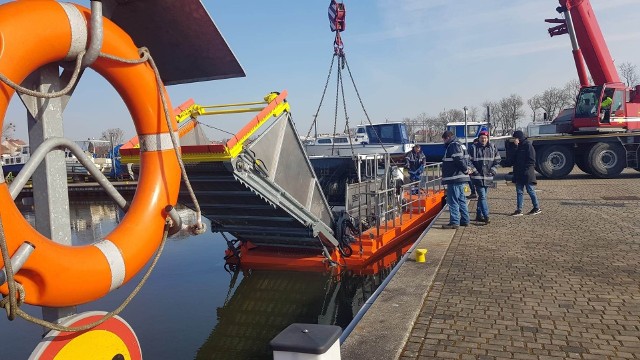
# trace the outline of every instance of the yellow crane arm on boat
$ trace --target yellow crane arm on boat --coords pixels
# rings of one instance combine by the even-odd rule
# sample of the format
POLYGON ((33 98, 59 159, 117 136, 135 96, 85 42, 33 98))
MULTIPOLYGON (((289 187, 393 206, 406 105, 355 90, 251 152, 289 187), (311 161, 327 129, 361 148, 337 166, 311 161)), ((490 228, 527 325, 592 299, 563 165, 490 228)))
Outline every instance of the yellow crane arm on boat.
MULTIPOLYGON (((209 105, 205 106, 197 104, 193 104, 180 113, 176 115, 177 122, 180 123, 192 118, 196 118, 201 115, 215 115, 241 113, 254 112, 259 112, 263 110, 265 106, 257 107, 242 107, 245 106, 251 106, 268 104, 276 98, 280 93, 273 92, 264 97, 264 101, 225 104, 217 105, 209 105)), ((285 102, 278 105, 274 110, 274 114, 269 114, 272 115, 279 116, 284 111, 290 111, 289 103, 285 102)))
POLYGON ((272 117, 278 117, 285 112, 290 113, 290 105, 285 99, 276 104, 270 112, 265 111, 269 106, 281 93, 273 92, 265 96, 263 102, 236 104, 230 106, 245 106, 261 104, 267 106, 252 108, 243 108, 222 110, 223 104, 207 108, 217 108, 221 110, 217 110, 205 112, 203 115, 208 115, 250 112, 259 112, 259 114, 253 119, 231 139, 225 144, 225 152, 221 154, 213 154, 213 159, 221 161, 230 159, 237 156, 243 149, 244 144, 254 133, 272 117))
MULTIPOLYGON (((208 152, 205 154, 191 154, 183 153, 183 158, 188 158, 195 157, 190 160, 209 161, 222 161, 230 159, 236 156, 242 151, 244 143, 263 125, 273 116, 278 117, 285 112, 290 112, 290 106, 286 99, 286 91, 281 94, 277 92, 272 92, 264 97, 264 101, 214 105, 205 106, 193 103, 189 105, 193 100, 191 100, 179 107, 182 111, 176 115, 176 119, 179 125, 179 136, 182 137, 193 129, 198 122, 196 118, 202 115, 216 115, 240 113, 257 112, 256 116, 227 142, 224 146, 224 151, 218 152, 208 152)), ((138 162, 137 155, 129 154, 125 146, 121 151, 123 162, 138 162)), ((136 137, 130 141, 128 148, 139 149, 140 145, 136 137)))

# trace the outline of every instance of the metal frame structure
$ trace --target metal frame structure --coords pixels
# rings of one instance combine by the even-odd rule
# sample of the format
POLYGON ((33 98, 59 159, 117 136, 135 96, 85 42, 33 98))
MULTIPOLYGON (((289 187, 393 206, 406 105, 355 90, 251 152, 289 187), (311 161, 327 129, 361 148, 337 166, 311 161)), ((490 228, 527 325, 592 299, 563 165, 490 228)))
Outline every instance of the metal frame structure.
MULTIPOLYGON (((398 188, 390 185, 389 177, 390 169, 389 154, 376 156, 360 156, 358 160, 358 171, 364 170, 365 174, 373 175, 370 170, 384 158, 385 166, 382 177, 375 176, 370 179, 347 185, 345 197, 346 211, 349 216, 356 219, 359 224, 373 220, 376 224, 367 224, 371 227, 375 227, 376 235, 379 236, 383 227, 386 232, 390 226, 396 227, 396 221, 403 225, 403 214, 408 214, 410 219, 417 213, 425 212, 424 201, 429 195, 442 190, 441 177, 441 163, 430 164, 426 166, 420 180, 404 184, 398 188)), ((362 242, 363 226, 358 226, 358 240, 362 242)))

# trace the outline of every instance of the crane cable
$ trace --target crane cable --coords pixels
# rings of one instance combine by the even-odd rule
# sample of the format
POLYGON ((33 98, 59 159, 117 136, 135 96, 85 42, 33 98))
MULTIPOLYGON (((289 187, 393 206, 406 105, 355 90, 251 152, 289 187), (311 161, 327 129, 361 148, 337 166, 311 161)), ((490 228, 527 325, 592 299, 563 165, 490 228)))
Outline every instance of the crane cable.
MULTIPOLYGON (((387 156, 388 154, 377 131, 373 125, 367 112, 351 71, 347 61, 343 42, 340 34, 345 28, 346 10, 343 2, 337 4, 336 0, 331 0, 329 7, 329 18, 331 31, 336 33, 334 40, 334 50, 328 74, 318 107, 306 137, 308 139, 311 133, 311 130, 315 128, 315 137, 317 140, 317 119, 324 100, 333 69, 336 58, 338 59, 337 66, 337 73, 336 96, 334 115, 334 127, 333 135, 335 136, 337 129, 337 120, 339 104, 339 97, 342 96, 342 100, 345 117, 345 133, 349 134, 349 121, 344 90, 342 74, 342 70, 346 67, 348 74, 368 123, 382 149, 387 156)), ((349 143, 351 148, 352 156, 355 157, 355 153, 352 142, 349 135, 349 143)), ((332 140, 332 149, 331 153, 333 156, 335 142, 332 140)))

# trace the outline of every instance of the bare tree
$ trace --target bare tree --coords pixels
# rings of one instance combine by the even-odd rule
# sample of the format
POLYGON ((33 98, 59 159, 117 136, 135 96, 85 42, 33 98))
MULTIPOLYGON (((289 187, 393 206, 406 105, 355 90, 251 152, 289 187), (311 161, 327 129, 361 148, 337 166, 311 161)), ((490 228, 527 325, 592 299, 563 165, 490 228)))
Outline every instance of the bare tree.
POLYGON ((503 116, 498 102, 493 102, 488 100, 483 103, 484 107, 488 109, 487 117, 488 117, 487 121, 489 122, 491 132, 495 135, 502 133, 503 129, 503 116))
POLYGON ((575 107, 575 106, 577 99, 581 86, 580 82, 576 79, 574 79, 567 82, 564 87, 564 90, 566 94, 569 105, 575 107))
POLYGON ((539 95, 536 95, 531 98, 527 100, 527 103, 532 112, 532 122, 536 123, 534 122, 541 120, 542 116, 538 116, 541 110, 540 97, 539 95))
POLYGON ((114 146, 118 144, 120 144, 124 142, 124 132, 122 129, 118 128, 111 128, 102 132, 101 137, 99 137, 103 140, 112 141, 112 142, 114 146))
POLYGON ((413 139, 417 130, 418 124, 411 119, 407 117, 406 117, 401 120, 405 124, 407 132, 408 135, 410 140, 414 140, 413 139))
POLYGON ((524 112, 522 108, 524 104, 521 96, 517 94, 511 94, 511 95, 500 100, 499 106, 501 112, 503 116, 503 132, 509 133, 513 131, 517 128, 518 120, 524 117, 524 112))
POLYGON ((634 86, 638 84, 639 80, 637 69, 636 65, 629 62, 623 62, 618 67, 620 74, 624 79, 628 87, 629 86, 634 86))
POLYGON ((479 120, 480 116, 480 109, 476 106, 471 106, 468 112, 469 120, 475 122, 479 120))
POLYGON ((2 140, 8 140, 13 138, 14 133, 15 129, 15 125, 14 124, 10 122, 11 123, 4 124, 2 128, 2 140))
POLYGON ((409 133, 410 139, 419 142, 430 142, 439 141, 441 134, 445 130, 449 115, 438 117, 431 116, 425 113, 422 113, 413 118, 404 118, 403 121, 406 125, 409 133))
POLYGON ((464 114, 463 110, 459 109, 451 109, 441 112, 438 116, 441 120, 444 126, 446 126, 446 123, 453 122, 464 121, 464 114))
POLYGON ((548 119, 553 119, 557 116, 560 111, 569 106, 575 106, 575 98, 571 99, 564 89, 562 89, 555 87, 551 87, 543 92, 542 94, 536 95, 539 97, 540 105, 541 110, 546 114, 548 119))

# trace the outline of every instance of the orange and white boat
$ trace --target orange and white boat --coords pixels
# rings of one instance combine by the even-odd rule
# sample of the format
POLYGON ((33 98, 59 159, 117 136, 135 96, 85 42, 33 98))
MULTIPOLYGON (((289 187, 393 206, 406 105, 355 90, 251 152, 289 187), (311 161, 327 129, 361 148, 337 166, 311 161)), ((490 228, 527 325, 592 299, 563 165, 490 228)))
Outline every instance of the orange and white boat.
MULTIPOLYGON (((191 101, 176 109, 183 161, 203 215, 211 220, 212 231, 223 233, 228 242, 227 261, 245 268, 262 268, 308 271, 334 268, 355 270, 369 268, 408 239, 421 233, 444 207, 444 190, 440 183, 440 164, 427 165, 420 181, 406 184, 400 181, 402 170, 393 164, 389 154, 355 154, 345 157, 308 157, 293 124, 285 92, 269 94, 263 102, 208 106, 200 106, 191 101), (192 135, 202 126, 219 127, 222 120, 213 126, 201 123, 200 115, 228 115, 251 111, 258 113, 248 123, 224 142, 211 142, 200 132, 198 136, 192 135), (340 168, 341 178, 336 176, 335 168, 340 168)), ((137 161, 138 145, 135 138, 120 149, 123 163, 137 161)), ((185 192, 181 192, 180 201, 190 207, 196 206, 185 192)))

